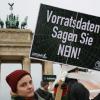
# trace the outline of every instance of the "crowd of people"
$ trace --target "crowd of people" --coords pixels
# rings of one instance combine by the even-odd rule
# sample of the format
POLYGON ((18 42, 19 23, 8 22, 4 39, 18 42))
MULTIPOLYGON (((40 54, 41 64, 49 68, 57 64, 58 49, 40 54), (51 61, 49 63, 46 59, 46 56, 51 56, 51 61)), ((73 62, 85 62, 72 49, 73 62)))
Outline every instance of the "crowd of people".
MULTIPOLYGON (((42 80, 40 84, 40 87, 36 90, 34 90, 34 87, 31 74, 28 72, 24 70, 16 70, 10 73, 10 74, 6 76, 6 81, 10 87, 11 89, 11 93, 10 91, 11 96, 11 100, 91 100, 89 99, 90 95, 89 90, 81 83, 76 79, 74 79, 66 77, 64 82, 60 80, 56 83, 53 89, 53 93, 49 91, 48 86, 49 88, 49 82, 45 81, 42 80)), ((93 100, 100 100, 100 94, 97 95, 97 96, 92 99, 93 100)))

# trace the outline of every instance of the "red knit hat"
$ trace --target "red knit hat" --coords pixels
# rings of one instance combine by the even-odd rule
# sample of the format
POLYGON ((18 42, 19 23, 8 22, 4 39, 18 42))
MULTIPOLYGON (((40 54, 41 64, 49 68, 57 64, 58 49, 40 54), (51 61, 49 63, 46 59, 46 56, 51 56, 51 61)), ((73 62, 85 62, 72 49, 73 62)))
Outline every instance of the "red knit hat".
POLYGON ((11 89, 15 94, 17 90, 17 84, 20 79, 26 75, 30 75, 31 77, 30 73, 24 70, 18 70, 14 71, 7 76, 6 79, 6 80, 8 84, 11 88, 11 89))

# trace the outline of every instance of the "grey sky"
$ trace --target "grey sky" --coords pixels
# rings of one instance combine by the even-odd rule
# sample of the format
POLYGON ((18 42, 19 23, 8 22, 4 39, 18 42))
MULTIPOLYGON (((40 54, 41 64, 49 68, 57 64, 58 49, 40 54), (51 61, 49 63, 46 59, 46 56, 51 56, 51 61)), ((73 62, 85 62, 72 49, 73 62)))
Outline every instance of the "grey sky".
POLYGON ((97 16, 100 16, 100 0, 1 0, 0 3, 0 17, 4 22, 6 19, 6 15, 8 14, 9 16, 10 12, 8 2, 12 3, 12 2, 16 3, 14 4, 14 8, 13 13, 19 16, 19 19, 21 23, 25 17, 28 16, 28 24, 27 28, 31 29, 34 33, 35 31, 36 23, 37 21, 38 13, 40 5, 40 3, 42 3, 57 7, 66 9, 70 10, 84 13, 97 16))

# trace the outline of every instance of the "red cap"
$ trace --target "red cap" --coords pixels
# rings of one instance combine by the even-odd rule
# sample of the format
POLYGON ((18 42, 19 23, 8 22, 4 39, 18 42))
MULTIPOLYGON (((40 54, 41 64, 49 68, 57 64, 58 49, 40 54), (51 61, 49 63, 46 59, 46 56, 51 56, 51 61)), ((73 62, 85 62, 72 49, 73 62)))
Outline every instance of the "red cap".
POLYGON ((17 84, 20 79, 26 75, 30 75, 31 77, 30 73, 24 70, 16 70, 14 71, 7 76, 6 75, 6 80, 8 84, 11 88, 11 89, 15 94, 17 90, 17 84))

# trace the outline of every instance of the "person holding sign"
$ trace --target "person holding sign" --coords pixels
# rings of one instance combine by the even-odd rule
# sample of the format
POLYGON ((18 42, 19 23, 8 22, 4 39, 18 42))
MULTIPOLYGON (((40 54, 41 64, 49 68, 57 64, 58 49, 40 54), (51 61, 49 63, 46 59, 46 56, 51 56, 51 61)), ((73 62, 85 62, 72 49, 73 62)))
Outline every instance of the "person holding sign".
POLYGON ((55 86, 54 89, 55 100, 89 100, 89 94, 90 96, 88 89, 83 86, 83 84, 79 83, 77 79, 69 78, 67 76, 64 82, 60 80, 55 86))

